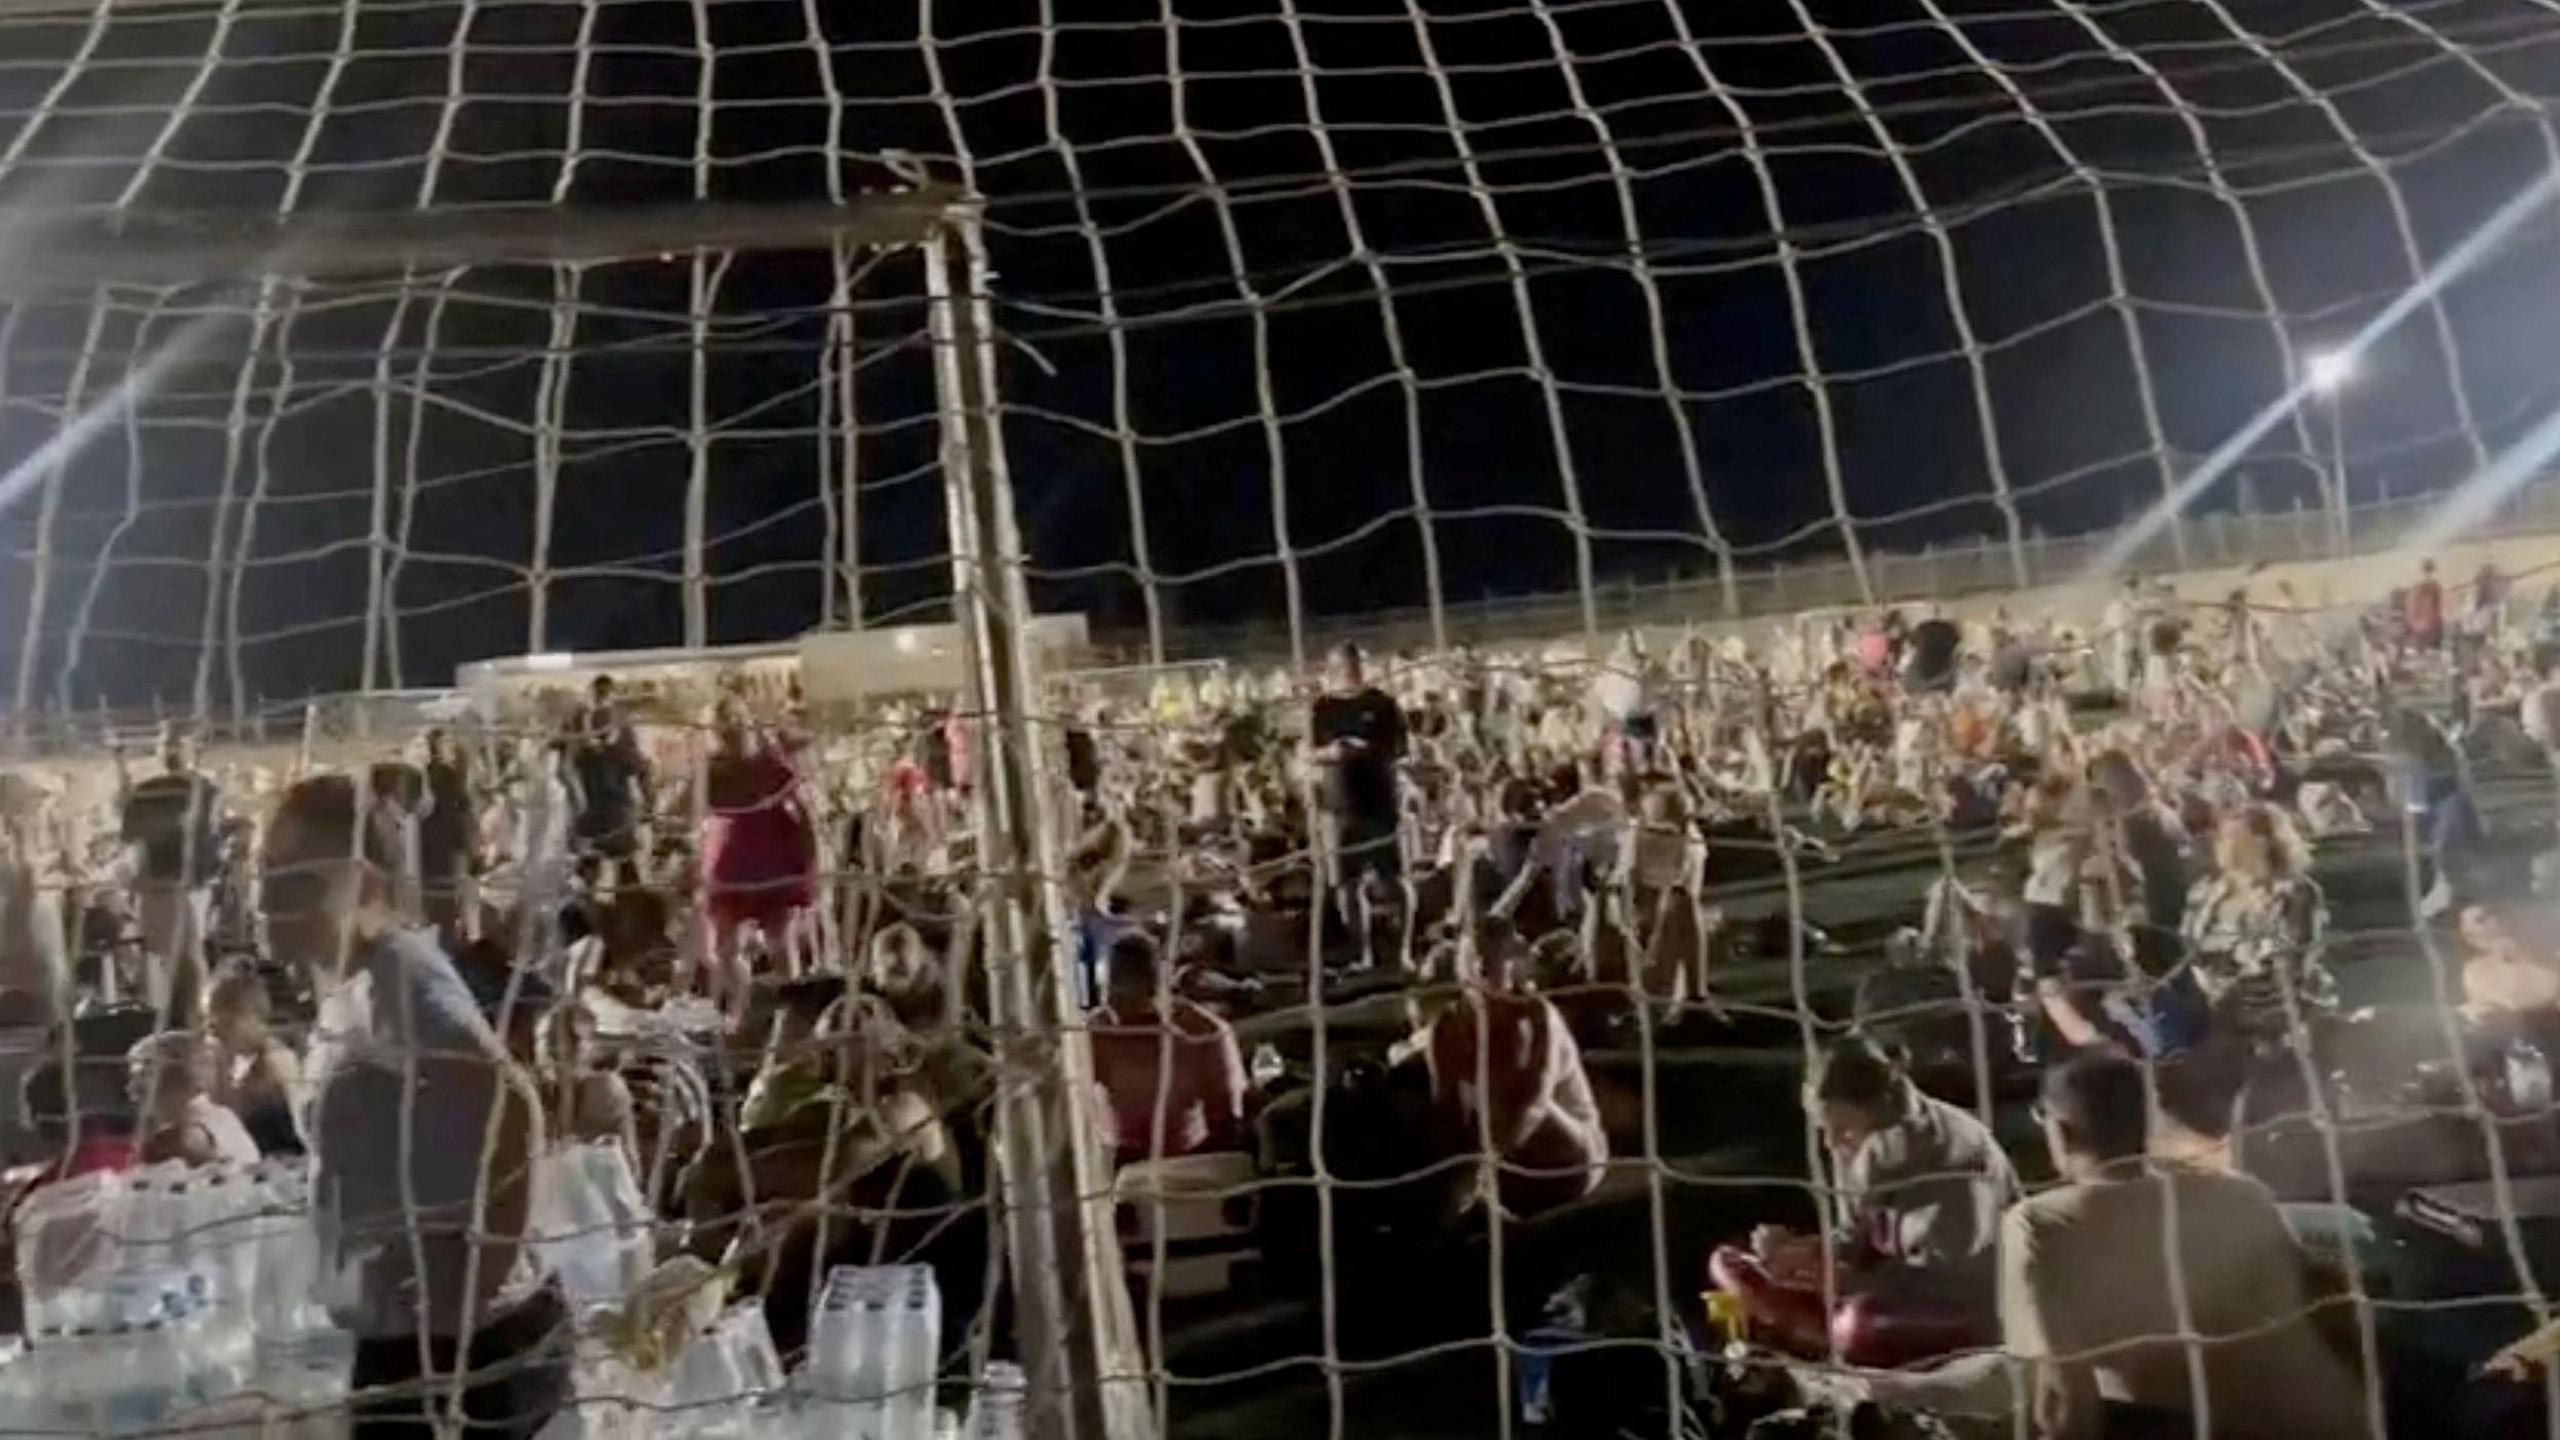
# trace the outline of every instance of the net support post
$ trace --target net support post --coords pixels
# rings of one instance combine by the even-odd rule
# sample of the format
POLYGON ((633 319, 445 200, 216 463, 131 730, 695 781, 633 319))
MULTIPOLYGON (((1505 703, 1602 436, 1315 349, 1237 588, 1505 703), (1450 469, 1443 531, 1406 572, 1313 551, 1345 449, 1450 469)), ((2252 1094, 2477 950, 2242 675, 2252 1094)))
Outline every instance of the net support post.
POLYGON ((1096 1092, 1089 1038, 1072 985, 1074 918, 1061 884, 1062 857, 1052 804, 1053 748, 1033 708, 1035 678, 1025 632, 1031 615, 1009 477, 995 420, 996 366, 983 245, 975 206, 953 205, 924 251, 943 425, 941 447, 953 564, 955 618, 963 639, 966 711, 977 728, 975 818, 980 873, 979 932, 1000 1073, 996 1165, 1019 1351, 1030 1385, 1032 1440, 1141 1440, 1156 1433, 1113 1216, 1112 1173, 1089 1098, 1096 1092))

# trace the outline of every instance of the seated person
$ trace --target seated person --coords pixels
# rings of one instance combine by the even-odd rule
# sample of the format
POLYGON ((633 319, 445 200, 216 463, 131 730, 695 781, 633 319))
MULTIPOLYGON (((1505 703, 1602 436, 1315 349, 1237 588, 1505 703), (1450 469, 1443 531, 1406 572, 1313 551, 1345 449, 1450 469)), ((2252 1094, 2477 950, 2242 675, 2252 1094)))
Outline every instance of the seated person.
POLYGON ((579 1143, 609 1142, 621 1146, 635 1173, 643 1173, 634 1098, 621 1072, 597 1061, 597 1026, 594 1014, 582 1004, 566 1004, 550 1011, 545 1039, 549 1063, 541 1079, 549 1100, 552 1135, 579 1143))
POLYGON ((532 1077, 542 1094, 549 1138, 570 1143, 604 1142, 619 1145, 636 1175, 641 1169, 630 1093, 618 1074, 588 1065, 594 1030, 593 1016, 580 1005, 562 1005, 559 989, 537 972, 513 967, 503 946, 486 937, 466 944, 454 964, 485 1020, 502 1039, 510 1056, 532 1077))
POLYGON ((748 1086, 739 1116, 740 1129, 751 1132, 779 1127, 805 1105, 824 1100, 828 1068, 817 1041, 827 1016, 841 1003, 846 989, 842 976, 818 975, 783 982, 774 988, 775 1015, 761 1062, 748 1086))
MULTIPOLYGON (((980 1293, 987 1240, 967 1199, 984 1170, 960 1152, 951 1127, 926 1098, 930 1082, 898 1045, 899 1029, 876 998, 854 995, 829 1004, 798 1047, 799 1059, 776 1072, 786 1080, 759 1093, 802 1093, 797 1102, 746 1124, 738 1137, 702 1148, 678 1183, 677 1209, 689 1225, 688 1249, 738 1273, 740 1293, 759 1295, 776 1344, 787 1355, 804 1344, 813 1288, 833 1264, 879 1264, 883 1255, 935 1267, 944 1296, 969 1297, 980 1293)), ((946 1306, 946 1345, 952 1321, 975 1312, 964 1302, 946 1306)))
MULTIPOLYGON (((58 1060, 47 1060, 25 1078, 18 1098, 38 1149, 50 1159, 35 1184, 74 1179, 86 1174, 127 1170, 139 1165, 135 1118, 130 1101, 111 1085, 85 1073, 66 1088, 64 1069, 58 1060)), ((77 1068, 84 1072, 97 1067, 84 1058, 77 1068)))
POLYGON ((192 1031, 171 1031, 140 1041, 128 1054, 133 1095, 140 1121, 140 1157, 145 1165, 173 1159, 192 1165, 227 1163, 254 1165, 261 1157, 260 1149, 239 1116, 210 1096, 215 1083, 215 1049, 204 1037, 192 1031))
POLYGON ((2462 968, 2463 1016, 2473 1026, 2486 1027, 2500 1024, 2560 1018, 2560 965, 2555 965, 2552 947, 2527 938, 2521 918, 2481 903, 2465 907, 2459 917, 2460 934, 2469 952, 2462 968))
POLYGON ((2268 1192, 2253 1179, 2153 1162, 2148 1083, 2139 1064, 2121 1055, 2091 1051, 2049 1072, 2042 1105, 2046 1138, 2065 1183, 2013 1205, 2000 1224, 2000 1303, 2004 1350, 2029 1367, 2035 1433, 2048 1437, 2190 1435, 2207 1425, 2216 1437, 2369 1436, 2366 1387, 2350 1360, 2320 1327, 2313 1269, 2268 1192), (2176 1236, 2175 1281, 2163 1261, 2170 1235, 2176 1236))
POLYGON ((1125 932, 1112 943, 1105 956, 1107 1002, 1090 1017, 1094 1076, 1106 1100, 1119 1161, 1123 1164, 1248 1148, 1246 1114, 1249 1083, 1241 1047, 1227 1022, 1197 1002, 1172 994, 1155 942, 1143 932, 1125 932))
POLYGON ((1789 1349, 1836 1352, 1843 1362, 1873 1368, 1908 1363, 1955 1351, 1988 1336, 1994 1312, 1994 1245, 1998 1213, 2018 1188, 2010 1164, 1989 1129, 1974 1115, 1919 1092, 1895 1059, 1854 1034, 1828 1050, 1805 1095, 1831 1154, 1841 1213, 1828 1250, 1836 1270, 1826 1277, 1824 1240, 1762 1226, 1749 1249, 1722 1246, 1710 1259, 1710 1272, 1718 1287, 1741 1298, 1752 1324, 1789 1349))
POLYGON ((1608 1143, 1579 1047, 1555 1005, 1523 984, 1516 962, 1497 961, 1498 978, 1464 985, 1416 1038, 1428 1064, 1433 1109, 1448 1153, 1490 1157, 1499 1167, 1494 1196, 1504 1214, 1520 1219, 1581 1198, 1598 1186, 1608 1162, 1608 1143))
POLYGON ((208 991, 208 1028, 215 1068, 212 1096, 237 1115, 264 1155, 301 1154, 304 1150, 297 1119, 304 1103, 301 1066, 293 1050, 275 1037, 272 1028, 273 999, 264 976, 247 966, 226 967, 208 991))

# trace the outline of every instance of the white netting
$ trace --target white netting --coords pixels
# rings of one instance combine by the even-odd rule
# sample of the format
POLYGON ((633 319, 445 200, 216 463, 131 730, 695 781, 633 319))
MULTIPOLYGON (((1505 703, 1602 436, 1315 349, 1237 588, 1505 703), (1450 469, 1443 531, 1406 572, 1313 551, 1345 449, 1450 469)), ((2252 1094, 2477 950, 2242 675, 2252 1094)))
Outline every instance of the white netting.
MULTIPOLYGON (((1715 582, 1683 603, 1762 610, 1871 589, 1787 572, 1804 558, 1985 545, 1983 579, 2036 572, 2039 539, 2117 525, 2551 159, 2536 99, 2545 12, 2533 4, 1912 6, 1908 13, 1617 3, 1348 14, 1296 8, 1058 16, 1013 6, 810 15, 792 4, 615 4, 10 8, 0 197, 14 208, 277 209, 830 198, 886 181, 897 156, 983 192, 1008 337, 1006 417, 1042 599, 1177 649, 1200 627, 1475 603, 1542 592, 1612 611, 1671 576, 1715 582)), ((504 636, 538 650, 781 635, 846 612, 852 570, 874 616, 927 600, 940 550, 914 283, 802 253, 595 267, 527 267, 202 293, 115 289, 9 312, 10 453, 45 455, 9 514, 23 607, 19 707, 156 693, 183 707, 370 684, 433 684, 504 636), (151 356, 172 352, 132 414, 101 414, 58 456, 42 449, 151 356)), ((2343 425, 2350 499, 2406 496, 2457 478, 2529 419, 2541 398, 2532 283, 2509 257, 2407 325, 2343 425)), ((2329 493, 2316 423, 2285 424, 2200 508, 2284 511, 2329 493)))
MULTIPOLYGON (((2271 1413, 2307 1391, 2412 1415, 2473 1401, 2441 1374, 2542 1313, 2550 1079, 2531 1028, 2481 1018, 2537 943, 2466 933, 2472 964, 2413 914, 2429 890, 2503 902, 2509 883, 2466 878, 2465 794, 2506 841, 2540 826, 2545 786, 2466 714, 2440 755, 2390 731, 2391 700, 2442 688, 2424 637, 2355 625, 2416 558, 2306 563, 2378 551, 2494 460, 2548 447, 2549 220, 2541 211, 2368 346, 2317 364, 2417 287, 2481 222, 2560 166, 2560 6, 2533 0, 0 0, 0 641, 20 731, 94 735, 96 710, 244 720, 311 693, 445 685, 462 664, 502 656, 783 641, 813 629, 948 618, 965 630, 1009 598, 953 581, 1006 528, 970 512, 970 461, 1000 452, 1031 604, 1083 614, 1110 657, 1137 663, 1070 696, 978 669, 942 734, 916 711, 862 706, 795 741, 816 834, 821 968, 868 954, 900 900, 950 967, 984 1075, 862 1035, 856 1122, 829 1129, 797 1214, 871 1228, 832 1259, 932 1256, 959 1349, 939 1372, 956 1386, 1026 1313, 1111 1326, 1094 1265, 1132 1266, 1135 1324, 1153 1410, 1182 1433, 1736 1432, 1750 1385, 1703 1374, 1713 1248, 1760 1219, 1800 1221, 1876 1176, 1826 1170, 1802 1070, 1850 1023, 1925 1037, 1931 1087, 1989 1120, 2027 1170, 2023 1084, 2082 1033, 2139 1034, 2147 1057, 2171 1021, 2072 1008, 2070 976, 1885 965, 1886 935, 1928 918, 1940 937, 2018 929, 2047 970, 2099 947, 2055 945, 2055 926, 2167 947, 2104 999, 2139 1007, 2172 990, 2182 959, 2277 1021, 2241 1044, 2253 1092, 2242 1158, 2353 1230, 2418 1200, 2481 1273, 2391 1279, 2346 1265, 2351 1364, 2260 1397, 2271 1413), (1267 1040, 1281 1100, 1197 1166, 1150 1177, 1197 1192, 1040 1285, 1006 1274, 999 1220, 1021 1225, 1027 1170, 1099 1190, 1088 1152, 1051 1174, 1031 1108, 1197 1038, 1168 1021, 1098 1059, 1049 1035, 1075 986, 1054 963, 1019 965, 1075 910, 1080 944, 1148 925, 1220 979, 1194 997, 1241 1032, 1228 1070, 1267 1040), (962 387, 924 253, 781 237, 608 260, 339 273, 323 233, 295 222, 349 211, 445 217, 551 206, 570 225, 640 208, 853 204, 919 181, 980 201, 993 394, 962 387), (1470 988, 1455 1009, 1358 972, 1323 771, 1280 762, 1309 708, 1294 687, 1348 633, 1409 653, 1391 676, 1418 735, 1386 828, 1417 878, 1384 907, 1442 922, 1376 945, 1438 985, 1511 963, 1565 1007, 1470 988), (2110 744, 2177 804, 2326 825, 2327 909, 2265 905, 2200 838, 2184 861, 2208 872, 2180 928, 2080 879, 2065 830, 2110 861, 2129 802, 2089 768, 2110 744), (2115 691, 2143 716, 2133 734, 2058 751, 2043 702, 1977 714, 1830 678, 1900 641, 1771 618, 1974 593, 1987 659, 2014 641, 2059 691, 2115 691), (2114 536, 2263 413, 2279 418, 2133 559, 2195 572, 2184 602, 2256 585, 2188 659, 2145 660, 2152 595, 1997 597, 2089 577, 2114 536), (317 238, 269 266, 178 282, 94 256, 10 252, 61 221, 227 212, 317 238), (897 1189, 845 1195, 837 1148, 953 1165, 916 1221, 897 1189), (1649 837, 1700 841, 1721 869, 1649 855, 1580 770, 1610 770, 1649 837), (1545 1211, 1539 1181, 1591 1190, 1534 1223, 1489 1223, 1456 1179, 1545 1211), (1519 1069, 1583 1088, 1503 1104, 1492 1040, 1517 1023, 1519 1069), (1965 747, 2085 772, 2087 793, 2040 795, 1965 747), (2400 1007, 2392 1039, 2329 1015, 2323 955, 2354 1002, 2400 1007), (1458 643, 1585 642, 1488 676, 1458 643), (1700 634, 1609 649, 1618 632, 1757 618, 1715 652, 1700 634), (1099 778, 1044 784, 1081 735, 1099 778), (2433 1316, 2507 1302, 2481 1336, 2433 1316), (2282 596, 2229 571, 2280 560, 2282 596), (1002 881, 1045 869, 1047 890, 1005 898, 1002 881)), ((13 837, 12 864, 66 895, 131 888, 144 949, 189 945, 194 903, 148 877, 29 857, 110 852, 102 769, 61 762, 54 823, 13 837)), ((535 864, 546 806, 596 803, 579 770, 554 803, 543 742, 562 730, 520 708, 483 717, 469 743, 505 760, 506 895, 570 881, 535 864)), ((669 684, 643 809, 705 849, 729 800, 701 740, 708 687, 669 684)), ((675 893, 655 925, 724 981, 743 941, 676 856, 589 868, 597 892, 675 893)), ((2481 622, 2467 704, 2539 700, 2520 604, 2481 622)), ((2446 551, 2448 580, 2495 559, 2539 584, 2547 487, 2504 504, 2507 549, 2446 551)), ((286 760, 252 753, 222 773, 240 810, 268 819, 274 775, 382 754, 389 736, 286 760)), ((1924 1395, 1876 1392, 2008 1426, 2021 1409, 1998 1366, 1924 1395)), ((748 1178, 675 1240, 788 1229, 748 1178)), ((1161 1152, 1198 1101, 1122 1104, 1123 1151, 1161 1152)), ((1763 1246, 1761 1274, 1856 1270, 1846 1242, 1763 1246)), ((2231 1295, 2164 1298, 2163 1335, 2228 1334, 2231 1295)), ((634 1146, 651 1203, 699 1163, 652 1136, 634 1146)), ((2057 1318, 2085 1276, 2054 1287, 2041 1338, 2057 1353, 2104 1348, 2057 1318)), ((815 1301, 838 1290, 816 1266, 757 1277, 815 1301)), ((116 1224, 167 1226, 167 1207, 116 1190, 116 1224)), ((747 1096, 705 1086, 715 1140, 747 1096)), ((575 1190, 625 1232, 616 1185, 575 1190)), ((556 1267, 583 1278, 627 1258, 583 1252, 556 1267)), ((1787 1336, 1808 1353, 1858 1347, 1830 1332, 1787 1336)))

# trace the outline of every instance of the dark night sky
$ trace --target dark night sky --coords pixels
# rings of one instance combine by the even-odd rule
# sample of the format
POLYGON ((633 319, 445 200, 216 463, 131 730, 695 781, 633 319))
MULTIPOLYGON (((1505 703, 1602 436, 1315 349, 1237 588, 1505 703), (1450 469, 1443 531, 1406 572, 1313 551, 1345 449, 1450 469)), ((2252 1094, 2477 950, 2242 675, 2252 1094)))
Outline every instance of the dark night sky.
MULTIPOLYGON (((2393 191, 2421 255, 2438 254, 2560 151, 2523 99, 2560 95, 2560 21, 2527 0, 1552 0, 1417 0, 1285 0, 582 3, 364 2, 356 11, 255 2, 223 17, 185 7, 0 20, 0 204, 252 209, 825 198, 833 133, 850 186, 882 181, 872 157, 903 150, 986 194, 1004 332, 1005 432, 1041 601, 1136 625, 1142 560, 1176 621, 1215 625, 1284 613, 1283 531, 1313 613, 1421 603, 1425 512, 1448 599, 1571 588, 1578 576, 1568 466, 1600 580, 1712 573, 1710 525, 1752 565, 1838 549, 1815 384, 1830 399, 1839 488, 1871 547, 1908 548, 1998 532, 1977 385, 2024 525, 2061 533, 2121 519, 2280 387, 2279 332, 2308 349, 2349 329, 2411 278, 2393 191), (1786 263, 1800 283, 1813 363, 1801 353, 1786 263)), ((196 313, 231 313, 128 423, 111 423, 61 472, 34 696, 231 702, 246 695, 343 688, 357 679, 376 492, 396 566, 398 679, 441 684, 458 661, 527 648, 526 574, 542 474, 557 480, 551 615, 554 649, 666 644, 682 638, 683 498, 697 463, 707 480, 713 639, 784 638, 816 622, 838 451, 819 442, 831 264, 807 254, 739 257, 721 273, 696 367, 684 260, 589 269, 576 280, 572 362, 548 367, 556 277, 539 267, 268 292, 270 321, 247 369, 259 293, 113 291, 84 372, 93 296, 23 306, 0 335, 0 463, 15 464, 196 313), (692 445, 695 377, 715 440, 692 445)), ((2447 299, 2459 385, 2425 313, 2377 352, 2348 412, 2360 491, 2446 485, 2554 402, 2549 223, 2447 299)), ((868 609, 921 615, 947 587, 932 388, 915 258, 884 256, 856 289, 856 480, 868 609)), ((5 674, 15 676, 44 508, 32 493, 7 515, 5 674)), ((2301 435, 2281 426, 2247 472, 2262 501, 2311 494, 2301 435)))

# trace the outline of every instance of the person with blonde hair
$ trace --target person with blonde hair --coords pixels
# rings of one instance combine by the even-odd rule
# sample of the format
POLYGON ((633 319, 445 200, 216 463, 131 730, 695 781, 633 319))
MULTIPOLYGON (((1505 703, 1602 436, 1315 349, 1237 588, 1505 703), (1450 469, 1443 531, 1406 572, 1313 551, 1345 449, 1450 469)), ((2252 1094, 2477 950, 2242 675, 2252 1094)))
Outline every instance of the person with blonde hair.
POLYGON ((2327 922, 2326 900, 2308 871, 2306 848, 2285 812, 2267 803, 2250 803, 2223 818, 2213 841, 2214 871, 2190 890, 2183 928, 2197 982, 2208 999, 2219 1003, 2245 983, 2272 983, 2288 1009, 2325 1008, 2334 1002, 2335 986, 2321 958, 2327 922))
POLYGON ((262 1153, 238 1115, 214 1099, 217 1053, 207 1037, 191 1031, 169 1031, 144 1038, 128 1052, 132 1091, 141 1131, 140 1157, 146 1163, 175 1160, 193 1165, 257 1163, 262 1153))
POLYGON ((260 1151, 267 1154, 301 1153, 304 1148, 297 1118, 307 1101, 300 1061, 291 1047, 276 1037, 272 1029, 272 998, 265 977, 245 965, 232 965, 217 974, 208 994, 206 1037, 214 1061, 210 1095, 237 1116, 260 1151))

